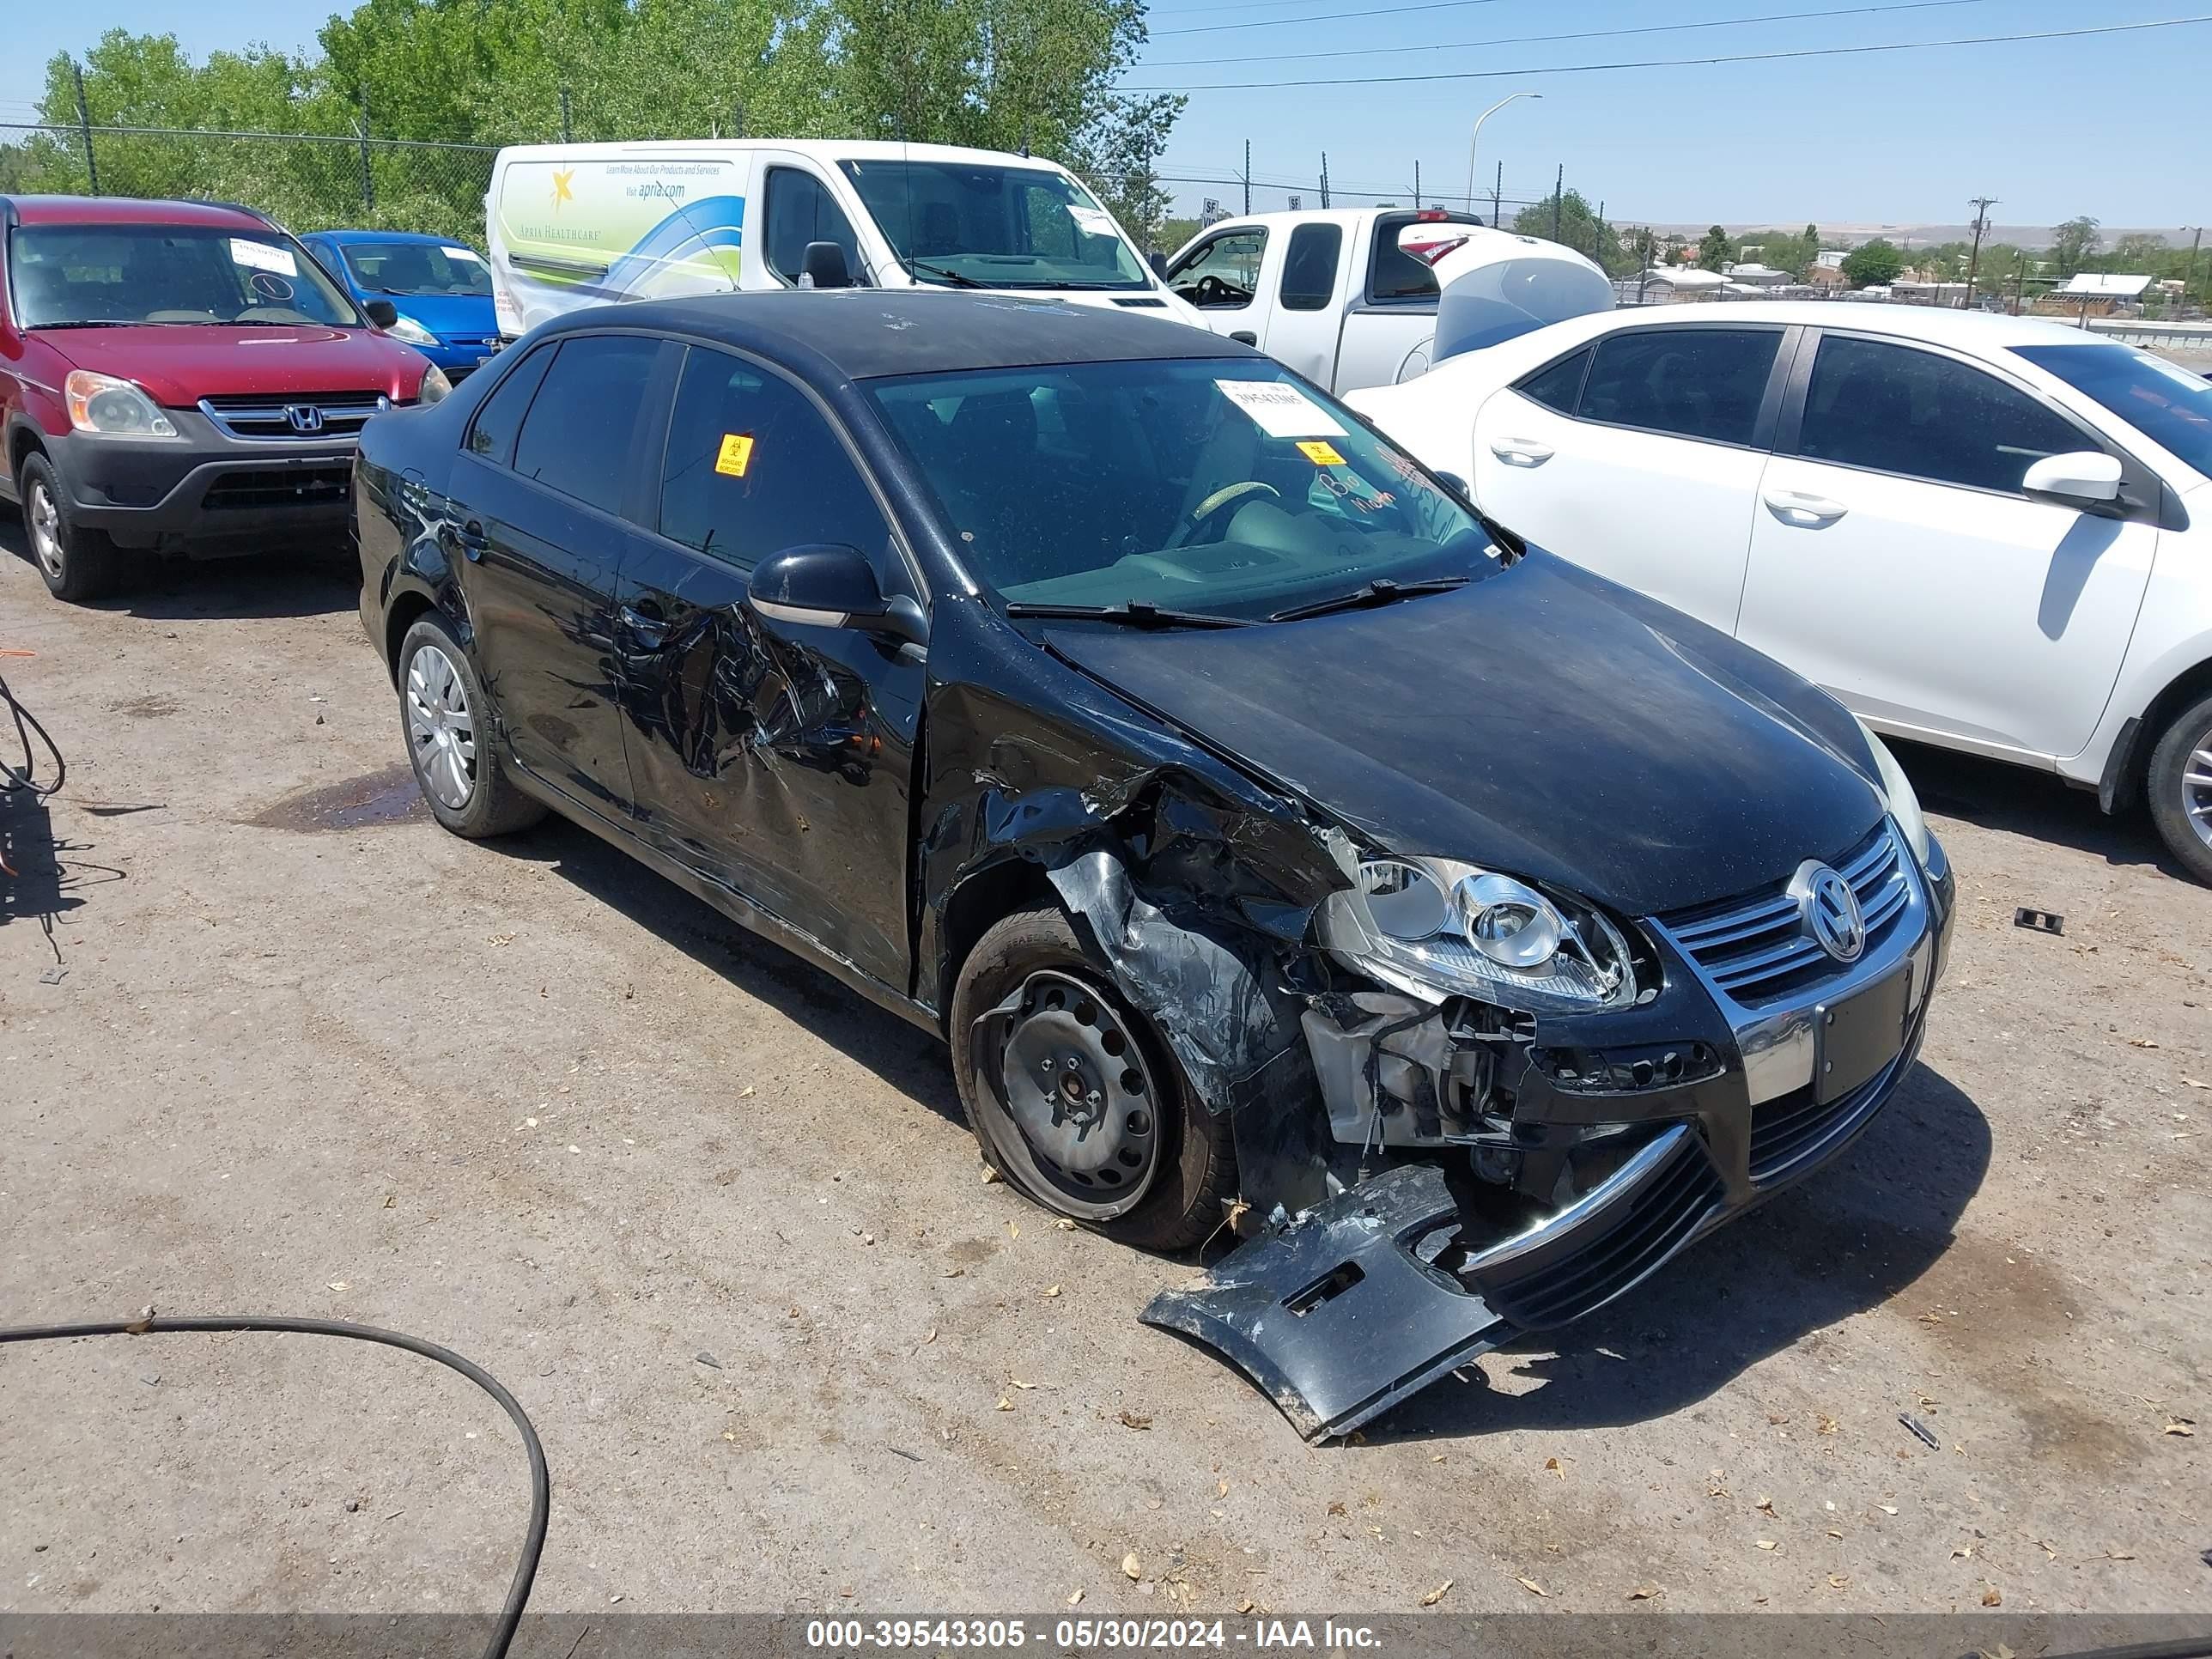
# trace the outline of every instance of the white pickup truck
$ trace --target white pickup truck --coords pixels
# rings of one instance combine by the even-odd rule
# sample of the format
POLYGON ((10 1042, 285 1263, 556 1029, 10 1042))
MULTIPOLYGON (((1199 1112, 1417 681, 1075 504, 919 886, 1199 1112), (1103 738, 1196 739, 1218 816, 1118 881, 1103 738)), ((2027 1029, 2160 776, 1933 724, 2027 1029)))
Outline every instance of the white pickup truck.
POLYGON ((1338 393, 1413 379, 1437 359, 1614 304, 1613 290, 1598 265, 1561 245, 1485 228, 1471 216, 1441 210, 1370 209, 1269 213, 1223 220, 1206 228, 1164 264, 1164 279, 1171 294, 1196 309, 1212 331, 1257 347, 1323 387, 1338 393))

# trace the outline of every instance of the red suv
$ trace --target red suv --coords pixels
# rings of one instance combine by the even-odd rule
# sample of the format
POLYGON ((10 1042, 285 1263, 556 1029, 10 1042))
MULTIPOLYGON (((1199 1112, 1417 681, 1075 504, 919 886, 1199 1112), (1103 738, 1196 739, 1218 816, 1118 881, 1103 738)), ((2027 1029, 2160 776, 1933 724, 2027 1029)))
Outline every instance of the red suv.
POLYGON ((449 389, 443 374, 420 354, 378 331, 380 301, 360 309, 295 240, 260 214, 230 204, 51 197, 0 198, 0 431, 6 440, 0 492, 21 502, 36 565, 56 597, 78 602, 114 591, 137 557, 153 554, 208 556, 340 536, 348 522, 351 468, 358 430, 372 414, 395 404, 435 401, 449 389))

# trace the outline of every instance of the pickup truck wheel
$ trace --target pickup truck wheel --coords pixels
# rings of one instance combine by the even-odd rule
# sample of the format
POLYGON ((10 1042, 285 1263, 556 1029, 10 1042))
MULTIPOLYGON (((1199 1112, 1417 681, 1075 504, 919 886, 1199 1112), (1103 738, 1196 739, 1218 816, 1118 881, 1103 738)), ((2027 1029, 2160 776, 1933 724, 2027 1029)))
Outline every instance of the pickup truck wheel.
POLYGON ((1188 1249, 1218 1228, 1237 1182, 1229 1121, 1199 1101, 1149 1020, 1126 1004, 1104 969, 1090 960, 1064 913, 1041 908, 1006 916, 986 932, 965 959, 952 998, 950 1032, 957 1090, 985 1160, 1034 1202, 1137 1248, 1164 1251, 1188 1249), (1000 1040, 980 1039, 976 1022, 1019 996, 1000 1040))
POLYGON ((434 611, 422 616, 409 629, 400 645, 398 684, 403 733, 418 788, 441 825, 466 838, 481 839, 523 829, 544 817, 545 809, 508 780, 496 757, 489 700, 465 653, 442 617, 434 611))
POLYGON ((2167 726, 2153 753, 2148 768, 2147 789, 2154 822, 2172 854, 2200 881, 2212 884, 2212 696, 2206 696, 2179 714, 2167 726))
POLYGON ((51 593, 67 603, 83 603, 110 595, 118 586, 125 572, 126 556, 104 532, 72 523, 64 505, 64 496, 50 459, 35 453, 26 457, 16 483, 33 560, 51 593))

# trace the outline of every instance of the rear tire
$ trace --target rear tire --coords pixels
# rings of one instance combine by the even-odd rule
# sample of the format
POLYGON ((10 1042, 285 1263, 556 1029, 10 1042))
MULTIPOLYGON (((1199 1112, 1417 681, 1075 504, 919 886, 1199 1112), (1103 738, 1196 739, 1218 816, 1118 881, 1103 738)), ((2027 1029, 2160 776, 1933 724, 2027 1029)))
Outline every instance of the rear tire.
POLYGON ((2166 727, 2151 757, 2145 783, 2153 820, 2172 854, 2197 880, 2212 885, 2212 696, 2205 696, 2179 714, 2166 727))
POLYGON ((544 817, 545 807, 515 787, 499 762, 489 701, 467 654, 442 617, 433 611, 420 617, 404 635, 398 653, 398 682, 402 734, 418 787, 440 824, 465 838, 481 839, 522 830, 544 817))
MULTIPOLYGON (((1107 972, 1085 952, 1066 915, 1054 907, 1009 915, 985 932, 963 962, 951 1001, 951 1039, 957 1086, 985 1161, 1034 1202, 1136 1248, 1171 1253, 1197 1245, 1219 1228, 1237 1186, 1231 1122, 1196 1097, 1180 1066, 1148 1018, 1129 1007, 1107 972), (1038 1149, 994 1090, 980 1079, 974 1024, 1018 991, 1034 987, 1052 1006, 1019 1016, 1006 1045, 1008 1071, 1030 1049, 1042 1066, 1065 1046, 1086 1073, 1103 1054, 1113 1076, 1097 1079, 1106 1095, 1101 1139, 1076 1148, 1066 1170, 1038 1149), (1118 1180, 1129 1157, 1141 1167, 1142 1194, 1118 1215, 1100 1213, 1123 1200, 1097 1181, 1118 1180), (1116 1150, 1102 1169, 1070 1171, 1102 1146, 1116 1150)), ((1085 1097, 1073 1065, 1060 1076, 1070 1085, 1069 1105, 1081 1112, 1085 1097)))
POLYGON ((52 595, 65 602, 81 604, 109 596, 118 589, 128 568, 128 556, 104 532, 72 522, 53 465, 43 453, 27 455, 15 481, 33 560, 52 595))

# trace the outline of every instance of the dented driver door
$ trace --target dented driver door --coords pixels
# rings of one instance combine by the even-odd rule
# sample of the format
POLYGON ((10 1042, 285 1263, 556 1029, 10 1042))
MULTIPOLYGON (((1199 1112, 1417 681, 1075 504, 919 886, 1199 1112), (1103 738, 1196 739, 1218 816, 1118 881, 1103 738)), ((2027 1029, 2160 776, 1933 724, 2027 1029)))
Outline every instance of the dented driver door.
POLYGON ((909 974, 906 890, 909 763, 923 685, 920 653, 858 631, 766 621, 747 604, 749 570, 767 554, 805 543, 848 543, 876 556, 883 580, 908 587, 882 511, 829 418, 805 392, 769 367, 725 351, 692 345, 677 378, 660 477, 656 525, 623 565, 617 596, 616 630, 629 763, 643 836, 659 851, 796 927, 875 979, 903 990, 909 974))

